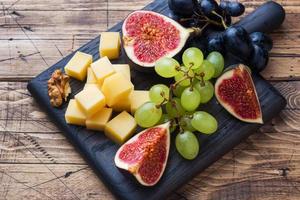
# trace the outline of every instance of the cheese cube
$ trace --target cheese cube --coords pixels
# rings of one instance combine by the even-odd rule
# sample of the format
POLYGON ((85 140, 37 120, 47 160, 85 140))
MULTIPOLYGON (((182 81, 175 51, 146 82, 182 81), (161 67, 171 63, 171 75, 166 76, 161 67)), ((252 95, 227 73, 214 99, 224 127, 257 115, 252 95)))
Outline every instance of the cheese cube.
POLYGON ((102 91, 106 98, 106 101, 107 105, 111 107, 113 105, 129 96, 133 88, 133 84, 123 75, 120 73, 116 73, 110 76, 105 79, 101 88, 102 91))
POLYGON ((94 130, 104 131, 105 125, 109 120, 111 117, 112 113, 112 109, 110 108, 104 108, 99 111, 86 119, 86 125, 87 129, 94 130))
POLYGON ((106 124, 105 129, 105 135, 109 138, 116 142, 116 143, 121 144, 123 143, 131 137, 135 131, 137 124, 135 120, 130 114, 125 111, 124 111, 118 115, 106 124))
POLYGON ((115 71, 111 63, 108 58, 109 57, 104 57, 102 58, 101 58, 95 62, 91 64, 91 67, 97 80, 99 84, 102 84, 104 79, 109 76, 115 73, 115 71))
POLYGON ((92 55, 91 55, 77 51, 65 67, 65 70, 66 74, 72 77, 81 81, 83 81, 86 77, 87 73, 87 69, 90 65, 92 62, 92 55))
POLYGON ((86 87, 80 92, 76 95, 75 94, 75 99, 77 100, 79 104, 83 109, 85 113, 88 117, 94 114, 98 111, 102 109, 105 105, 105 98, 100 89, 94 84, 89 84, 88 87, 86 87))
POLYGON ((99 48, 100 57, 102 57, 106 56, 110 59, 115 59, 119 58, 121 42, 120 36, 119 32, 105 32, 101 33, 99 48))
POLYGON ((113 68, 114 68, 116 72, 119 72, 126 76, 128 79, 129 80, 131 80, 130 69, 129 65, 127 64, 113 64, 113 68))
POLYGON ((65 113, 65 119, 68 124, 80 125, 84 126, 85 124, 86 116, 84 112, 80 107, 77 101, 73 99, 72 98, 69 102, 67 109, 65 113))
POLYGON ((134 90, 131 95, 130 97, 131 111, 132 114, 135 113, 136 110, 143 104, 149 101, 150 101, 149 95, 149 91, 143 90, 134 90))
POLYGON ((130 99, 130 95, 124 99, 122 99, 111 106, 111 108, 115 111, 119 112, 126 111, 130 112, 131 106, 130 99))
POLYGON ((93 83, 86 83, 83 88, 83 90, 90 86, 94 87, 94 86, 98 87, 98 88, 101 92, 101 86, 100 85, 96 83, 97 84, 93 83))
POLYGON ((88 68, 87 71, 87 79, 86 83, 89 84, 96 84, 97 82, 97 80, 94 74, 94 73, 91 68, 88 68))

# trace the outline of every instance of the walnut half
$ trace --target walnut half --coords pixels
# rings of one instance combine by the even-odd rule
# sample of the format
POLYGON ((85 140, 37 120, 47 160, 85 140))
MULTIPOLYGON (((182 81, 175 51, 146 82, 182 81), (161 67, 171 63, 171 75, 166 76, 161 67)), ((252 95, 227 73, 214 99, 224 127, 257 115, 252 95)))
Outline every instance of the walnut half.
POLYGON ((68 75, 63 74, 61 70, 55 70, 48 81, 48 94, 50 99, 50 103, 53 107, 57 107, 61 106, 64 101, 68 101, 67 100, 68 95, 71 93, 71 88, 69 82, 70 79, 68 75))

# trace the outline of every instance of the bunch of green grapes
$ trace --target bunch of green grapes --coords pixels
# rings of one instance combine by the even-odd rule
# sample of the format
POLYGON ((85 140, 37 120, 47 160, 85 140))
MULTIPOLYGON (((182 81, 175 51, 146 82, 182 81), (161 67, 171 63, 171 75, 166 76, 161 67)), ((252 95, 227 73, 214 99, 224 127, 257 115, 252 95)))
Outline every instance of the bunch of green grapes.
POLYGON ((217 120, 210 114, 206 112, 198 110, 200 104, 204 104, 210 101, 214 95, 214 86, 210 80, 221 75, 224 68, 224 57, 218 52, 211 52, 205 60, 201 49, 192 47, 185 50, 182 56, 182 60, 183 64, 181 65, 174 58, 165 57, 158 60, 155 65, 155 70, 157 74, 165 78, 174 78, 175 82, 168 87, 163 84, 159 84, 152 86, 149 92, 150 101, 140 106, 135 113, 135 119, 139 126, 146 128, 169 121, 171 121, 171 126, 170 131, 173 132, 178 126, 180 130, 176 137, 175 144, 178 152, 186 159, 193 159, 199 154, 199 142, 194 132, 199 132, 203 134, 211 134, 217 131, 218 125, 217 120))

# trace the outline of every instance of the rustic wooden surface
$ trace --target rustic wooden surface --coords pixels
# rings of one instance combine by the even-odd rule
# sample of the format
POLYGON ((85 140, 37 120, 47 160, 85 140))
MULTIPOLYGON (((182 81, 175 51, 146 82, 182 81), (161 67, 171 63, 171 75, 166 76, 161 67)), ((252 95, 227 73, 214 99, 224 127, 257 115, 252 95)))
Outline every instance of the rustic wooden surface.
MULTIPOLYGON (((51 0, 0 0, 0 199, 113 199, 112 195, 105 187, 81 157, 51 121, 39 108, 26 89, 26 82, 39 73, 82 45, 122 19, 133 10, 140 9, 152 0, 51 0)), ((266 70, 262 74, 288 99, 288 106, 274 119, 198 176, 170 196, 170 199, 223 199, 227 200, 244 199, 300 199, 300 35, 300 0, 280 0, 287 12, 286 20, 281 29, 276 31, 271 35, 274 40, 274 48, 271 55, 271 60, 266 70)), ((265 1, 260 0, 250 1, 244 1, 248 12, 265 1)))

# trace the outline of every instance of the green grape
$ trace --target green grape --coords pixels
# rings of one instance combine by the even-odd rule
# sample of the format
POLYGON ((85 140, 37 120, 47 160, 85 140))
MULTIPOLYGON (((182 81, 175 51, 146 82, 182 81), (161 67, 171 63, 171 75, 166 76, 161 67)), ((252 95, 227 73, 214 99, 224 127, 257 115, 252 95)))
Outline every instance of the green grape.
POLYGON ((201 66, 200 67, 200 68, 194 70, 194 71, 198 76, 197 78, 200 79, 199 76, 203 75, 201 74, 205 75, 203 77, 204 80, 209 80, 214 76, 215 70, 214 66, 209 61, 205 60, 204 60, 201 66))
POLYGON ((194 88, 197 89, 200 94, 201 98, 201 103, 206 103, 213 97, 214 93, 214 88, 213 84, 209 81, 203 81, 203 84, 202 81, 201 81, 199 82, 198 82, 194 84, 194 88))
POLYGON ((167 57, 162 57, 164 58, 160 58, 157 62, 156 60, 155 66, 155 70, 157 74, 165 78, 170 78, 175 76, 178 72, 176 68, 180 66, 178 62, 175 59, 167 57))
POLYGON ((176 97, 171 100, 172 101, 167 102, 166 107, 166 111, 169 117, 172 119, 176 117, 180 117, 180 116, 184 115, 185 111, 182 106, 180 102, 180 99, 176 97))
POLYGON ((190 120, 189 116, 185 116, 187 115, 183 116, 180 118, 179 125, 180 123, 180 125, 184 130, 193 132, 197 130, 192 126, 191 122, 191 118, 190 120))
POLYGON ((187 80, 181 81, 184 77, 185 77, 185 72, 188 72, 188 74, 191 78, 192 77, 194 76, 194 72, 191 70, 189 70, 185 67, 181 67, 181 71, 179 72, 178 73, 175 77, 175 81, 177 82, 180 81, 182 82, 179 83, 179 85, 184 86, 188 86, 192 83, 190 83, 190 79, 185 79, 187 80))
POLYGON ((201 50, 195 47, 192 47, 185 50, 182 56, 182 59, 183 63, 187 68, 196 69, 200 67, 202 63, 204 58, 203 54, 201 50))
POLYGON ((189 87, 184 90, 181 96, 181 104, 183 108, 187 111, 193 111, 197 109, 201 101, 201 98, 199 93, 196 89, 192 88, 189 87))
POLYGON ((176 85, 175 89, 173 91, 174 95, 178 97, 181 97, 182 92, 183 92, 186 87, 185 86, 177 85, 176 85))
POLYGON ((134 116, 136 121, 138 125, 144 128, 146 128, 154 126, 160 120, 162 113, 162 109, 159 107, 158 109, 155 103, 151 102, 146 102, 137 109, 134 116))
POLYGON ((166 85, 162 84, 156 84, 158 85, 154 85, 150 88, 149 93, 149 97, 151 101, 157 104, 163 103, 164 99, 169 99, 169 89, 166 85))
POLYGON ((214 78, 216 78, 220 76, 224 68, 224 60, 223 55, 218 52, 214 51, 212 52, 207 56, 207 60, 212 64, 213 64, 213 65, 215 69, 215 73, 213 77, 214 78))
POLYGON ((198 111, 194 113, 193 118, 191 121, 192 126, 197 130, 202 133, 206 134, 210 134, 214 133, 217 129, 218 127, 218 123, 216 119, 210 114, 206 112, 202 111, 198 111))
POLYGON ((176 125, 177 124, 173 123, 172 119, 170 119, 170 117, 166 114, 162 114, 160 121, 156 124, 158 125, 163 124, 169 121, 171 121, 169 129, 170 133, 174 132, 176 129, 176 125))
POLYGON ((188 131, 185 131, 182 133, 177 134, 175 141, 175 144, 176 148, 180 155, 186 159, 191 160, 195 158, 198 155, 199 151, 199 143, 197 138, 192 132, 188 131))

